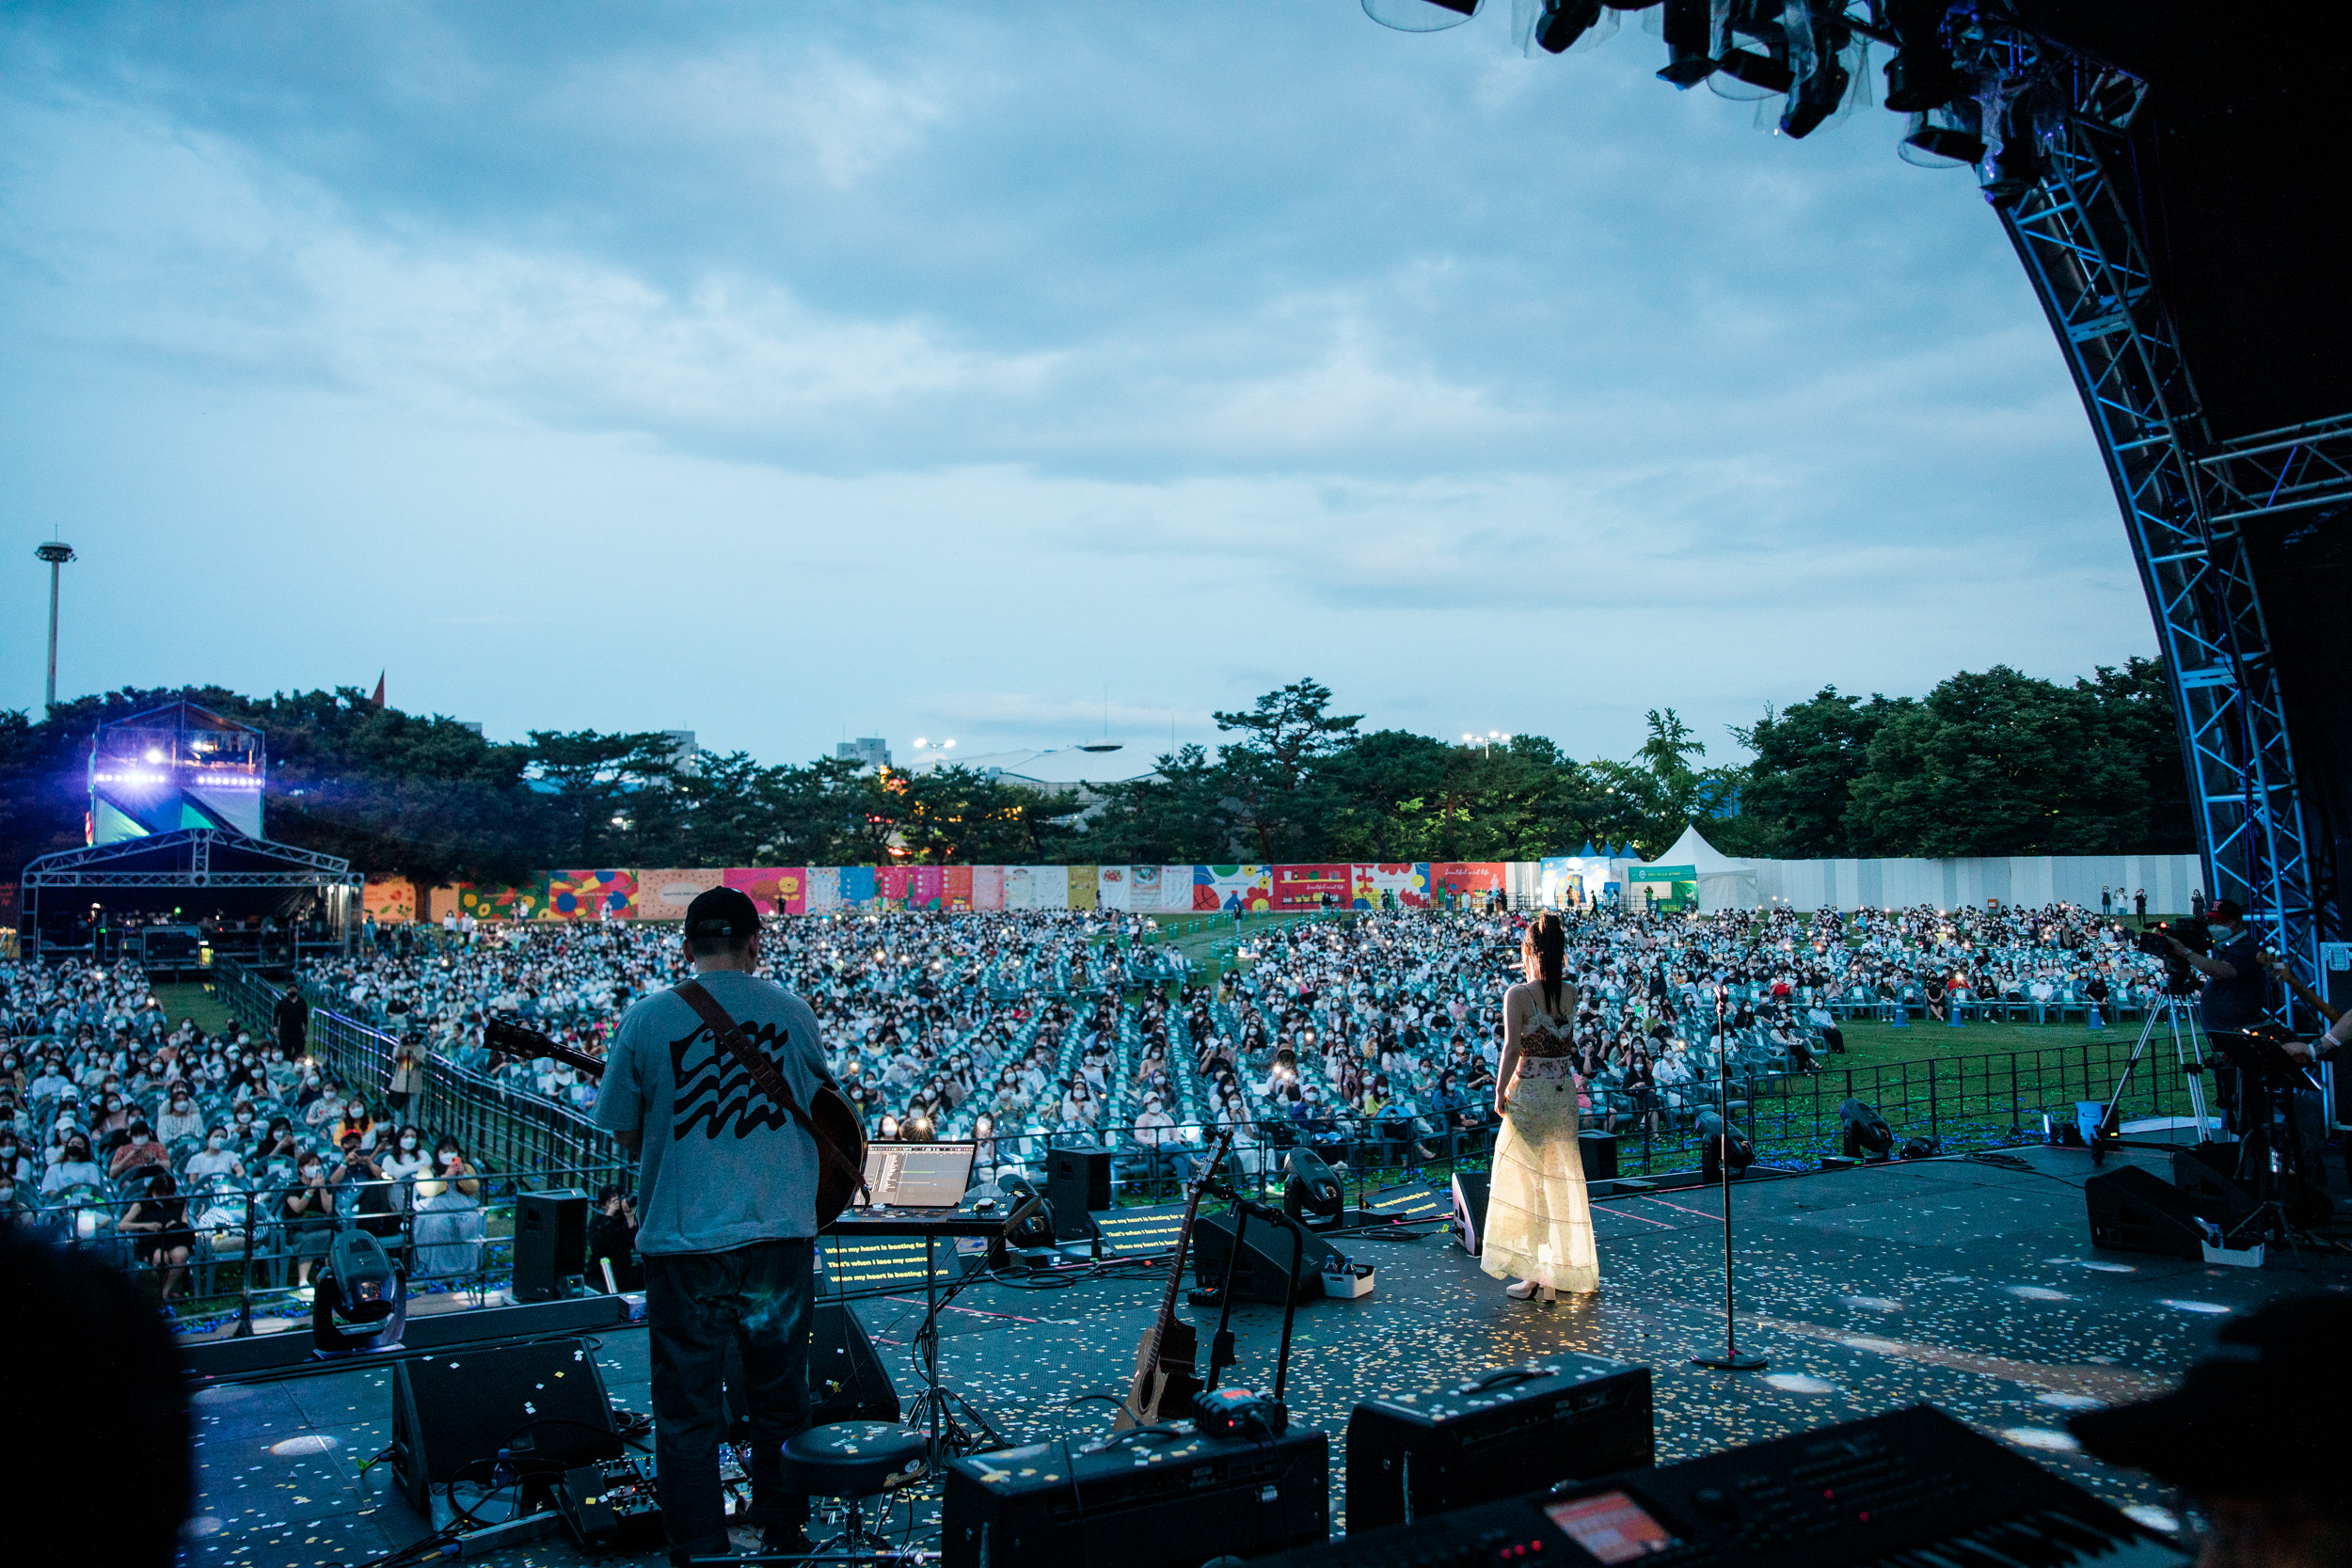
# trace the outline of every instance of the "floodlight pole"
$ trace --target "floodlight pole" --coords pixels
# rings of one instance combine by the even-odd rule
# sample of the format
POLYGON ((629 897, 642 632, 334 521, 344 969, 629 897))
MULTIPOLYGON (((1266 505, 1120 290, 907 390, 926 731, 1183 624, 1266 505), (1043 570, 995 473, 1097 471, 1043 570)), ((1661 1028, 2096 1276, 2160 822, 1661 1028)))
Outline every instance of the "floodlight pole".
POLYGON ((38 546, 37 558, 50 564, 52 573, 49 618, 44 716, 56 706, 56 677, 60 582, 60 566, 76 559, 75 553, 70 546, 54 541, 38 546))
POLYGON ((1742 1353, 1737 1348, 1733 1261, 1730 1139, 1731 1124, 1728 1107, 1726 1008, 1728 988, 1719 982, 1716 990, 1716 1048, 1718 1059, 1719 1120, 1717 1155, 1723 1204, 1725 1322, 1725 1347, 1720 1354, 1692 1355, 1692 1364, 1719 1370, 1760 1370, 1769 1364, 1766 1358, 1753 1353, 1742 1353))

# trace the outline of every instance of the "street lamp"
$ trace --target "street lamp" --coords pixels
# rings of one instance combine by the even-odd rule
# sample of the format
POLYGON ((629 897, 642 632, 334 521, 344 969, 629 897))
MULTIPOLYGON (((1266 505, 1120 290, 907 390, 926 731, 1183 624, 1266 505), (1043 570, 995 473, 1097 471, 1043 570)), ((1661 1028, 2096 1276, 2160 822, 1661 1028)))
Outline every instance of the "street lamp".
POLYGON ((37 547, 37 558, 50 564, 52 571, 52 584, 50 603, 47 672, 45 696, 45 711, 53 711, 56 705, 57 633, 58 624, 60 567, 77 558, 71 546, 53 541, 37 547))

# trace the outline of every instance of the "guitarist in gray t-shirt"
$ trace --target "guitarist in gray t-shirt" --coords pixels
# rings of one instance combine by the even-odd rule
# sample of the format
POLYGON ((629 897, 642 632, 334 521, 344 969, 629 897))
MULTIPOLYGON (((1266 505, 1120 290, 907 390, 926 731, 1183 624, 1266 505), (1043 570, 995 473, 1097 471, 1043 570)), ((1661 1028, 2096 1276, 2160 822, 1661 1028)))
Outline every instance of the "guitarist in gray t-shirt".
MULTIPOLYGON (((617 1028, 596 1108, 596 1120, 640 1161, 638 1247, 644 1259, 660 1499, 672 1561, 729 1551, 718 1472, 723 1374, 729 1339, 741 1347, 753 1435, 753 1521, 763 1528, 767 1551, 805 1551, 806 1497, 783 1491, 781 1448, 805 1427, 819 1154, 814 1140, 677 990, 662 990, 632 1006, 617 1028)), ((684 942, 696 980, 804 1108, 828 1078, 814 1012, 799 995, 757 975, 760 921, 749 896, 723 887, 700 894, 687 909, 684 942)))

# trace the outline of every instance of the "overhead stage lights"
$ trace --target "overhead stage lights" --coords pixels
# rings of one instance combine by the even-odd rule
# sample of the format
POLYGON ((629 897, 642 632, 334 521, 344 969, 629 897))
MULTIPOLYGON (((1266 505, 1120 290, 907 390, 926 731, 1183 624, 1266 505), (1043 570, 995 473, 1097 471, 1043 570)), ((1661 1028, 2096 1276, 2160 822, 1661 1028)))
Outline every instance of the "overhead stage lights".
POLYGON ((1558 54, 1565 51, 1600 20, 1603 9, 1601 0, 1542 0, 1532 35, 1534 42, 1549 53, 1558 54))
POLYGON ((1714 33, 1710 0, 1665 0, 1661 29, 1669 53, 1669 64, 1656 73, 1659 78, 1685 90, 1704 81, 1718 69, 1713 54, 1714 33))
POLYGON ((1906 162, 1920 167, 1954 167, 1978 165, 1986 157, 1985 142, 1964 119, 1973 119, 1962 113, 1963 103, 1915 115, 1910 131, 1899 147, 1899 155, 1906 162))
POLYGON ((1796 84, 1796 74, 1789 63, 1786 44, 1773 44, 1769 55, 1737 47, 1726 48, 1715 61, 1716 71, 1748 86, 1762 89, 1767 95, 1788 92, 1796 84))
POLYGON ((1943 33, 1949 0, 1889 0, 1884 16, 1897 36, 1897 51, 1884 69, 1887 87, 1883 104, 1890 110, 1902 113, 1922 113, 1944 105, 1959 94, 1963 86, 1943 33))
POLYGON ((1851 41, 1851 31, 1830 16, 1820 16, 1813 19, 1810 40, 1813 67, 1799 83, 1778 120, 1780 133, 1793 139, 1802 139, 1836 113, 1844 102, 1852 78, 1840 57, 1851 41))
POLYGON ((1396 30, 1418 33, 1441 30, 1461 24, 1476 14, 1484 0, 1361 0, 1363 11, 1373 20, 1396 30))

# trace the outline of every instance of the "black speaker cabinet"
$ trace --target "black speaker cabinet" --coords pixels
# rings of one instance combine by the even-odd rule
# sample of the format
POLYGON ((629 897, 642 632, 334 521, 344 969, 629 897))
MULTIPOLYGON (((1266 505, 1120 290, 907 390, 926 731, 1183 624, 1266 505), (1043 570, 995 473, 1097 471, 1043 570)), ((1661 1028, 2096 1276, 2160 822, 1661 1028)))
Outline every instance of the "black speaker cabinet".
POLYGON ((1483 1171, 1456 1171, 1452 1181, 1453 1215, 1451 1228, 1457 1244, 1473 1256, 1478 1256, 1482 1247, 1489 1184, 1488 1173, 1483 1171))
POLYGON ((394 1364, 392 1386, 392 1465, 400 1488, 421 1517, 430 1520, 429 1487, 464 1477, 488 1477, 488 1462, 502 1449, 523 1450, 577 1466, 622 1454, 603 1382, 587 1340, 565 1338, 494 1348, 453 1350, 394 1364))
POLYGON ((514 1298, 518 1302, 549 1301, 573 1294, 586 1267, 588 1196, 579 1190, 560 1189, 517 1196, 514 1241, 514 1298))
POLYGON ((1612 1180, 1618 1176, 1617 1138, 1613 1132, 1590 1131, 1579 1133, 1579 1148, 1583 1175, 1588 1181, 1612 1180))
POLYGON ((1229 1558, 1253 1558, 1320 1544, 1328 1536, 1328 1437, 1319 1430, 1294 1427, 1268 1440, 1173 1432, 1152 1446, 1138 1442, 1101 1449, 1055 1441, 949 1461, 942 1504, 942 1568, 1002 1568, 1006 1565, 1051 1565, 1056 1568, 1190 1568, 1229 1558))
MULTIPOLYGON (((1241 1259, 1232 1265, 1235 1221, 1232 1213, 1201 1213, 1196 1221, 1192 1238, 1192 1256, 1196 1283, 1204 1289, 1223 1286, 1231 1265, 1236 1300, 1281 1303, 1292 1258, 1293 1235, 1285 1227, 1253 1219, 1242 1232, 1241 1259)), ((1351 1260, 1319 1235, 1307 1233, 1299 1260, 1298 1300, 1322 1297, 1324 1274, 1347 1271, 1351 1260)))
POLYGON ((1348 1533, 1541 1489, 1566 1479, 1588 1480, 1653 1464, 1652 1375, 1646 1367, 1563 1351, 1531 1366, 1500 1369, 1479 1377, 1357 1404, 1349 1419, 1346 1443, 1346 1498, 1348 1533))
POLYGON ((1045 1196, 1054 1212, 1057 1241, 1075 1239, 1090 1234, 1087 1214, 1111 1209, 1111 1156, 1107 1151, 1088 1149, 1054 1149, 1049 1152, 1045 1196))
MULTIPOLYGON (((811 1425, 823 1425, 848 1420, 898 1421, 902 1411, 891 1379, 854 1310, 843 1302, 819 1302, 813 1310, 809 1366, 811 1425)), ((748 1440, 748 1406, 741 1392, 744 1377, 739 1343, 731 1338, 725 1351, 726 1429, 741 1440, 748 1440)))
POLYGON ((2097 1247, 2201 1259, 2202 1236, 2190 1196, 2137 1165, 2124 1166, 2091 1177, 2084 1185, 2092 1243, 2097 1247))
POLYGON ((2220 1225, 2227 1232, 2253 1212, 2258 1206, 2254 1195, 2235 1180, 2239 1145, 2217 1142, 2174 1152, 2171 1157, 2174 1186, 2187 1198, 2191 1213, 2220 1225))

